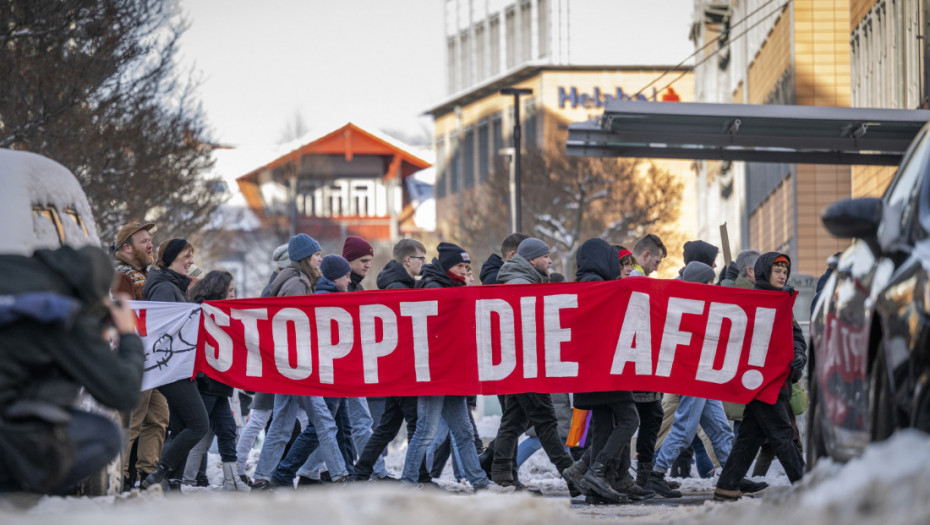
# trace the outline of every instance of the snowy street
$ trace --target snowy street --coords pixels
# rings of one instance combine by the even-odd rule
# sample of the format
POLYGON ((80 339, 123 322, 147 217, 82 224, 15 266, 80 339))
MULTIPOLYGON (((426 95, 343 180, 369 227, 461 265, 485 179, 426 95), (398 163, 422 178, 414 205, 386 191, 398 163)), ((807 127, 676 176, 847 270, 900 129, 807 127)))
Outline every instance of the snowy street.
MULTIPOLYGON (((256 523, 345 525, 372 523, 390 525, 479 523, 489 525, 500 523, 545 525, 592 521, 645 524, 695 524, 750 523, 757 525, 794 523, 813 524, 927 524, 930 518, 930 436, 914 431, 902 431, 885 443, 870 446, 865 455, 844 465, 823 460, 795 486, 790 486, 776 461, 765 479, 771 486, 758 497, 733 503, 719 503, 711 500, 715 479, 681 479, 684 498, 677 500, 654 499, 634 504, 603 506, 584 505, 582 497, 570 502, 565 485, 541 452, 530 458, 520 471, 523 482, 544 492, 542 496, 527 494, 472 494, 470 487, 455 482, 448 467, 438 484, 443 488, 405 489, 392 482, 361 483, 268 494, 235 494, 223 492, 218 485, 222 478, 217 456, 211 456, 209 474, 214 487, 201 489, 185 487, 183 495, 132 492, 100 498, 12 497, 0 502, 0 524, 23 524, 67 523, 71 525, 150 524, 205 522, 221 522, 225 525, 252 525, 256 523)), ((403 461, 403 449, 393 451, 387 458, 388 471, 396 473, 403 461)), ((249 468, 254 468, 255 450, 249 468)))

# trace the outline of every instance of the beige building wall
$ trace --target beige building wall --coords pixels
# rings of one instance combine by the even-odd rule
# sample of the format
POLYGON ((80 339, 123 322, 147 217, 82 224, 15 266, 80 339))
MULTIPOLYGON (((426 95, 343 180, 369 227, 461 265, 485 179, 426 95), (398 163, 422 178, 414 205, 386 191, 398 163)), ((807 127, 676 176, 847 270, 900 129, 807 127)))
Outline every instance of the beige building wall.
MULTIPOLYGON (((765 103, 776 84, 793 66, 795 103, 802 106, 850 106, 850 0, 795 0, 781 14, 765 44, 750 67, 748 78, 749 103, 765 103)), ((849 242, 835 239, 823 228, 820 217, 824 208, 837 200, 851 196, 852 170, 847 166, 802 165, 795 166, 795 175, 787 177, 781 184, 750 216, 750 244, 759 250, 784 249, 788 240, 795 238, 798 258, 792 272, 819 275, 824 270, 826 257, 844 248, 849 242), (779 220, 783 225, 773 223, 779 220)))

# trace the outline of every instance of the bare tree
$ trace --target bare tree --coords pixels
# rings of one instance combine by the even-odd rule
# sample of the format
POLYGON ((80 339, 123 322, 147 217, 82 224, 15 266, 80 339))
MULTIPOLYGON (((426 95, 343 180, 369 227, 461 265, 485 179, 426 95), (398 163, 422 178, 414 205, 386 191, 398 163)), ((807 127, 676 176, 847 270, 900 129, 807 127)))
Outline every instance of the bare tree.
MULTIPOLYGON (((638 238, 647 233, 671 234, 671 227, 678 218, 683 186, 674 175, 651 164, 645 165, 631 160, 565 156, 562 152, 531 149, 523 153, 521 175, 522 180, 523 222, 521 231, 538 237, 552 244, 556 264, 570 280, 574 275, 576 251, 585 240, 596 237, 631 247, 638 238)), ((509 174, 504 169, 491 173, 487 185, 467 195, 463 219, 456 237, 472 246, 496 246, 507 233, 508 216, 509 174)))
POLYGON ((280 134, 279 140, 281 144, 293 141, 305 135, 309 132, 309 128, 299 110, 295 110, 286 123, 280 134))
POLYGON ((195 83, 189 75, 179 73, 174 59, 179 38, 186 27, 173 0, 7 0, 0 9, 0 147, 32 151, 57 160, 77 175, 90 201, 102 240, 111 239, 119 225, 130 220, 150 220, 158 223, 160 237, 195 237, 208 223, 212 213, 227 195, 220 180, 206 180, 202 174, 212 166, 205 120, 194 93, 195 83))

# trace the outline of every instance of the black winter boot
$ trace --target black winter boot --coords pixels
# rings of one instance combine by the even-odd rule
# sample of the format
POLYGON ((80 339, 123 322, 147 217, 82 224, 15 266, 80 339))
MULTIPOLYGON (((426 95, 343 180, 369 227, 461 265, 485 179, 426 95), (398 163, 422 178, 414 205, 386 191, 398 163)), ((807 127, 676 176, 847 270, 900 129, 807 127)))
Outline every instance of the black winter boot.
POLYGON ((655 471, 650 471, 648 475, 648 480, 644 488, 647 490, 651 490, 660 495, 666 498, 680 498, 682 495, 680 491, 672 489, 665 480, 665 476, 663 473, 655 471))
POLYGON ((140 486, 141 490, 147 490, 150 486, 162 484, 167 477, 169 473, 168 469, 160 463, 155 470, 141 481, 140 486))
POLYGON ((571 497, 575 497, 582 494, 587 494, 587 487, 584 481, 584 476, 588 469, 587 464, 582 460, 578 460, 569 467, 563 470, 561 474, 562 478, 566 481, 571 497))
POLYGON ((615 480, 611 482, 611 486, 618 492, 626 495, 631 501, 639 501, 651 498, 655 496, 655 492, 651 490, 647 490, 635 484, 633 479, 628 472, 622 472, 615 480))
POLYGON ((607 467, 602 463, 596 462, 589 467, 584 477, 584 481, 590 491, 596 492, 597 494, 613 503, 628 503, 629 499, 625 495, 618 492, 611 487, 608 478, 607 467))

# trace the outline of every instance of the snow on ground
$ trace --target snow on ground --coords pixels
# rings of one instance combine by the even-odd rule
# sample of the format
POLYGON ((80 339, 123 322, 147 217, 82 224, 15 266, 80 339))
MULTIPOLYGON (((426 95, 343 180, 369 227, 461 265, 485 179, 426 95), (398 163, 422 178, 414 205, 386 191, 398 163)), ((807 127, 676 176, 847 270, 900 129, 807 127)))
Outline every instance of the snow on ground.
MULTIPOLYGON (((22 525, 57 523, 81 525, 192 523, 196 521, 221 522, 225 525, 252 525, 259 523, 314 525, 366 524, 404 525, 435 524, 451 525, 479 523, 483 525, 558 524, 596 520, 641 524, 713 524, 732 523, 749 525, 822 524, 892 525, 930 523, 930 436, 914 431, 902 431, 886 442, 869 447, 862 457, 841 465, 824 459, 799 483, 791 487, 776 462, 765 480, 772 486, 760 497, 733 503, 716 503, 709 499, 716 479, 683 479, 682 490, 695 504, 689 505, 655 499, 645 505, 591 506, 570 503, 565 485, 540 451, 522 466, 520 474, 525 484, 540 488, 549 498, 524 494, 473 494, 467 484, 454 481, 451 468, 446 468, 437 488, 405 489, 391 482, 360 483, 337 487, 317 487, 301 491, 256 495, 220 491, 221 475, 218 456, 210 455, 209 477, 214 486, 208 489, 185 489, 183 495, 135 492, 100 498, 16 498, 0 500, 0 523, 22 525)), ((386 458, 389 472, 399 475, 405 449, 398 447, 386 458)), ((254 450, 249 460, 249 472, 253 470, 259 451, 254 450)))

